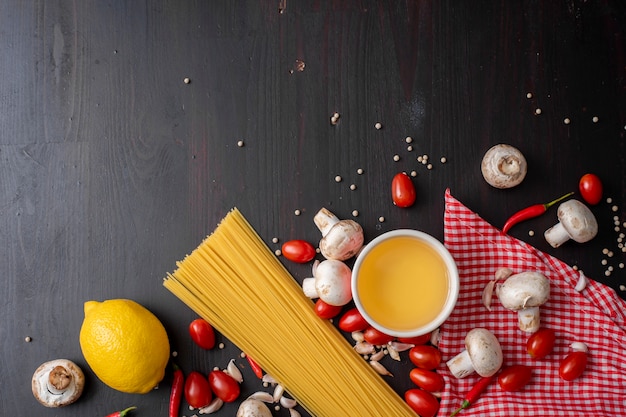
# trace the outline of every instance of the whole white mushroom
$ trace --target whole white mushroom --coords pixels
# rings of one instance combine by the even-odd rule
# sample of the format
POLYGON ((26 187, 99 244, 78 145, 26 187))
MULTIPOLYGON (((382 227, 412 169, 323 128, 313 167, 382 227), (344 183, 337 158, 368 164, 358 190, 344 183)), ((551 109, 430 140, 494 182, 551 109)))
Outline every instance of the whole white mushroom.
POLYGON ((598 230, 598 226, 596 218, 588 207, 578 200, 572 199, 563 203, 558 207, 557 214, 559 223, 545 231, 544 236, 546 240, 552 247, 557 248, 567 241, 571 239, 579 243, 584 243, 594 238, 597 234, 598 230))
POLYGON ((506 308, 518 313, 518 320, 520 329, 525 332, 529 333, 533 333, 539 329, 540 325, 540 314, 539 307, 548 301, 550 292, 550 282, 544 275, 538 272, 522 272, 508 277, 504 283, 497 287, 496 291, 500 303, 506 308))
POLYGON ((485 180, 493 187, 502 189, 511 188, 521 183, 525 177, 527 172, 527 163, 525 158, 521 152, 516 148, 510 145, 504 144, 497 144, 489 149, 485 154, 481 163, 481 171, 485 180))
POLYGON ((463 378, 476 372, 481 376, 485 377, 494 375, 500 368, 503 362, 503 356, 501 346, 498 340, 494 334, 485 328, 476 328, 469 331, 465 338, 465 343, 466 349, 461 352, 447 362, 446 364, 453 375, 458 378, 463 378))

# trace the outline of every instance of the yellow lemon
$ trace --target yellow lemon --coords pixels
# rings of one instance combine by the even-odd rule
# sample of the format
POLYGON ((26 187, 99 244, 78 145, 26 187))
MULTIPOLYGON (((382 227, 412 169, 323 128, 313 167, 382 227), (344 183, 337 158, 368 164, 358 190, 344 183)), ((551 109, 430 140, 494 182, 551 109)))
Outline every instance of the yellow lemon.
POLYGON ((147 393, 163 379, 170 352, 168 336, 162 324, 154 314, 135 301, 124 299, 114 299, 101 302, 87 301, 84 305, 85 317, 80 332, 80 346, 86 361, 100 380, 111 388, 128 393, 147 393))

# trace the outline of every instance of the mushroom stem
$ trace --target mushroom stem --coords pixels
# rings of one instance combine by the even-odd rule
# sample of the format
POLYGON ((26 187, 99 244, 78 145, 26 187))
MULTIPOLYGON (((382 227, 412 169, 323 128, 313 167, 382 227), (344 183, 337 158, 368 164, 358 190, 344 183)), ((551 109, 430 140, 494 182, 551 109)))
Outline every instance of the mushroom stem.
POLYGON ((321 208, 318 212, 314 217, 314 222, 320 231, 324 238, 336 223, 337 224, 340 220, 337 216, 325 208, 321 208))
POLYGON ((66 391, 72 381, 72 375, 65 367, 58 365, 51 370, 48 377, 47 386, 48 390, 53 394, 59 395, 66 391))
POLYGON ((534 307, 530 307, 522 309, 518 311, 518 321, 520 330, 529 333, 533 333, 539 330, 540 324, 540 314, 539 307, 538 306, 534 307))
POLYGON ((469 353, 466 349, 465 349, 448 361, 446 363, 450 371, 455 377, 460 379, 465 377, 475 372, 469 353))
POLYGON ((544 234, 545 238, 552 247, 557 248, 570 239, 570 236, 566 230, 562 223, 557 223, 557 224, 548 229, 544 234))

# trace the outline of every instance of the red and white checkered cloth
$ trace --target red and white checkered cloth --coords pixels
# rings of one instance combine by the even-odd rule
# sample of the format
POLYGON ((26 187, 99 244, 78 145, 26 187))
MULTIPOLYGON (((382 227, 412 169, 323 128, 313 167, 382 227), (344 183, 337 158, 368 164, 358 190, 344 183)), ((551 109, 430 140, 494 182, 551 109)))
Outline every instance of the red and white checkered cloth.
MULTIPOLYGON (((467 332, 476 327, 485 327, 496 335, 502 346, 505 366, 516 364, 533 366, 533 377, 529 385, 519 392, 504 392, 495 380, 474 404, 461 412, 459 416, 551 416, 578 415, 600 417, 626 416, 626 303, 610 288, 591 280, 581 294, 574 289, 580 273, 561 261, 503 233, 486 222, 454 198, 447 189, 445 197, 444 243, 456 261, 460 273, 461 290, 457 304, 451 316, 442 326, 439 347, 446 361, 464 349, 464 339, 467 332), (482 291, 499 267, 509 267, 516 273, 530 270, 539 271, 549 278, 551 285, 550 300, 540 309, 542 326, 553 328, 557 336, 556 346, 552 354, 542 360, 534 360, 525 351, 528 335, 518 329, 517 314, 502 307, 495 295, 489 313, 482 303, 482 291), (571 382, 564 381, 558 377, 559 361, 569 353, 571 342, 584 342, 589 348, 588 364, 583 376, 571 382)), ((446 385, 438 416, 449 416, 460 404, 479 377, 475 375, 456 380, 442 364, 446 385)))

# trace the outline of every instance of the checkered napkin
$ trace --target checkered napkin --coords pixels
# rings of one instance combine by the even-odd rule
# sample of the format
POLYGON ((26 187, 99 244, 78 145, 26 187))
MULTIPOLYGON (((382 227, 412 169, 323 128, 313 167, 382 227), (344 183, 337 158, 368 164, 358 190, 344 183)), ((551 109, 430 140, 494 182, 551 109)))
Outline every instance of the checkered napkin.
MULTIPOLYGON (((533 377, 528 385, 520 392, 506 392, 500 389, 495 379, 476 402, 461 412, 459 416, 550 416, 581 415, 599 417, 626 416, 626 303, 610 288, 591 280, 580 294, 574 288, 579 278, 579 271, 517 239, 503 234, 459 202, 447 190, 445 195, 444 242, 458 266, 461 286, 458 302, 451 316, 441 327, 440 349, 446 361, 464 349, 464 339, 467 332, 476 327, 485 327, 494 333, 502 345, 505 367, 514 364, 525 364, 533 367, 533 377), (542 360, 534 360, 524 351, 528 335, 518 329, 517 314, 502 307, 494 293, 490 312, 483 306, 481 296, 485 285, 494 278, 495 271, 501 267, 509 267, 516 273, 527 271, 539 271, 549 278, 551 285, 550 300, 540 308, 542 326, 554 329, 558 338, 553 353, 542 360), (571 342, 584 342, 589 348, 587 369, 581 377, 571 382, 562 381, 558 375, 559 361, 571 351, 571 342)), ((447 381, 438 416, 448 416, 461 404, 465 395, 480 378, 475 375, 456 380, 443 365, 441 371, 447 381)))

